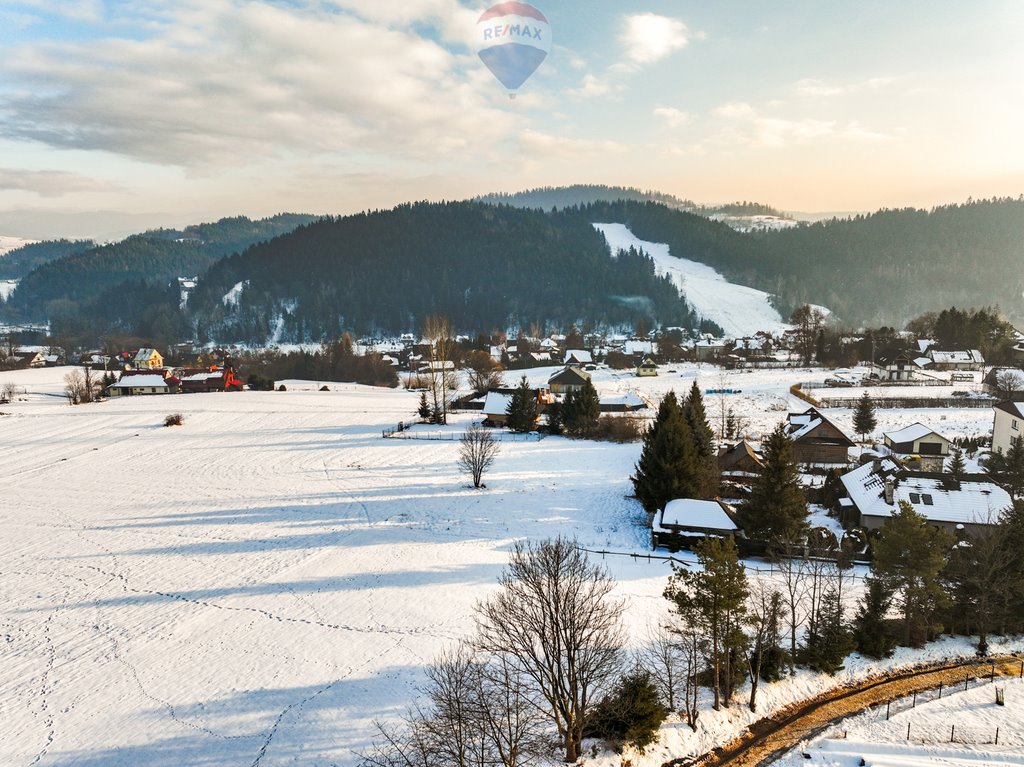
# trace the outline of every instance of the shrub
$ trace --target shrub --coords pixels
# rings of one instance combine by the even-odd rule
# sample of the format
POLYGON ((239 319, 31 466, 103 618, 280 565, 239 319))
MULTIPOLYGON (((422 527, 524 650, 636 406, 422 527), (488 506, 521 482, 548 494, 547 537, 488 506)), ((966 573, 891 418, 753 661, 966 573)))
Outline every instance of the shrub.
POLYGON ((604 697, 596 707, 589 723, 588 734, 602 738, 620 747, 631 743, 641 751, 653 742, 659 727, 668 714, 668 709, 660 703, 657 690, 649 672, 641 668, 624 675, 619 681, 612 693, 604 697))
POLYGON ((589 436, 596 440, 607 441, 619 443, 638 442, 641 438, 644 426, 644 419, 633 415, 605 415, 601 415, 589 436))
POLYGON ((166 416, 164 420, 164 427, 179 426, 183 424, 184 418, 181 413, 174 413, 166 416))
POLYGON ((281 384, 277 387, 277 391, 282 392, 284 392, 288 390, 284 384, 281 384))
POLYGON ((250 390, 257 391, 273 391, 275 387, 275 381, 271 378, 256 373, 252 373, 249 377, 247 385, 250 390))

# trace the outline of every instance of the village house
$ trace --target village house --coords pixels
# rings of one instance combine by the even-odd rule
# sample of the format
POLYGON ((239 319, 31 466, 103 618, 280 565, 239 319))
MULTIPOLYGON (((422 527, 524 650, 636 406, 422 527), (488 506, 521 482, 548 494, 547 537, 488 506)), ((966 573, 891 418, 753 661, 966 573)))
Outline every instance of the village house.
POLYGON ((891 458, 881 458, 868 463, 840 477, 847 495, 841 502, 841 522, 846 528, 859 527, 869 530, 878 530, 898 511, 900 502, 905 502, 930 522, 956 535, 975 534, 994 524, 1001 512, 1010 507, 1012 500, 1007 492, 990 480, 987 475, 965 475, 955 479, 950 474, 910 471, 891 458))
POLYGON ((22 346, 14 348, 12 356, 22 367, 42 367, 46 366, 46 356, 48 352, 47 347, 22 346))
POLYGON ((143 374, 123 375, 119 381, 107 387, 108 397, 125 396, 174 394, 179 392, 180 381, 176 377, 157 372, 143 374))
POLYGON ((193 393, 231 391, 241 391, 244 387, 244 382, 237 378, 232 367, 214 367, 207 369, 185 369, 180 371, 180 386, 182 393, 193 393))
POLYGON ((593 364, 592 354, 588 351, 576 349, 566 351, 563 364, 569 366, 581 367, 593 364))
POLYGON ((137 370, 145 369, 156 370, 164 368, 164 360, 161 354, 153 348, 140 348, 136 353, 132 362, 132 366, 137 370))
POLYGON ((1009 451, 1012 441, 1024 437, 1024 402, 1014 402, 1008 401, 994 405, 994 417, 992 443, 992 452, 1005 454, 1009 451))
POLYGON ((931 367, 936 370, 953 370, 976 371, 983 367, 985 362, 984 358, 979 350, 963 350, 945 351, 930 349, 927 355, 931 362, 931 367))
POLYGON ((600 412, 635 412, 648 409, 653 408, 653 404, 641 393, 637 391, 622 394, 616 393, 599 396, 600 412))
POLYGON ((567 366, 567 367, 550 377, 548 381, 548 385, 553 393, 563 395, 571 391, 578 392, 582 390, 585 384, 591 377, 589 373, 574 366, 567 366))
MULTIPOLYGON (((482 413, 484 417, 483 425, 488 426, 503 427, 507 425, 508 417, 508 411, 515 389, 504 388, 489 390, 485 396, 482 408, 482 413)), ((535 423, 539 422, 541 416, 548 405, 554 403, 554 396, 549 389, 542 387, 538 389, 531 389, 531 395, 535 398, 537 405, 535 423)))
POLYGON ((694 351, 698 361, 712 361, 716 359, 725 352, 726 346, 724 342, 711 339, 703 339, 696 342, 694 346, 694 351))
POLYGON ((654 360, 649 357, 645 357, 637 367, 636 370, 636 375, 639 377, 652 377, 658 375, 658 367, 654 360))
POLYGON ((917 372, 923 370, 925 366, 931 362, 930 358, 924 357, 916 357, 906 350, 898 350, 879 353, 875 358, 871 366, 870 377, 884 381, 909 381, 914 379, 917 372))
POLYGON ((719 450, 718 459, 719 470, 723 477, 748 478, 759 475, 763 467, 762 459, 759 454, 747 440, 742 440, 731 446, 724 446, 719 450))
POLYGON ((695 544, 709 537, 722 537, 742 535, 734 518, 732 509, 720 501, 713 501, 690 499, 676 499, 668 502, 664 509, 656 511, 652 524, 652 548, 666 548, 672 551, 691 548, 695 544))
POLYGON ((794 444, 794 457, 797 463, 810 465, 835 464, 849 464, 848 450, 856 444, 840 429, 812 406, 802 413, 788 415, 788 433, 794 444))
POLYGON ((899 430, 884 433, 884 445, 895 454, 902 456, 918 456, 921 462, 920 468, 925 471, 942 471, 945 458, 950 454, 951 441, 921 423, 916 423, 899 430))

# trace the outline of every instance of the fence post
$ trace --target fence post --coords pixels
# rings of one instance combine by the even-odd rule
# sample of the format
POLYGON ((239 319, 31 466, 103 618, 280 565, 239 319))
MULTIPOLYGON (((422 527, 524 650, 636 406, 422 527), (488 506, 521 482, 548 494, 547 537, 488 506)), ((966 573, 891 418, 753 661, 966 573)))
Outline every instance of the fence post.
POLYGON ((995 745, 998 745, 999 739, 999 728, 997 725, 995 735, 995 745))
POLYGON ((938 687, 939 693, 939 697, 941 700, 943 688, 943 684, 940 680, 939 689, 938 687))
POLYGON ((913 694, 912 707, 916 709, 916 698, 917 694, 916 690, 913 694))
POLYGON ((889 701, 888 703, 887 701, 886 720, 888 721, 890 717, 890 709, 891 701, 889 701))
POLYGON ((964 686, 964 690, 967 691, 969 682, 969 676, 965 676, 964 686))
POLYGON ((907 733, 906 740, 908 741, 910 740, 911 724, 912 723, 908 722, 907 729, 907 733))
POLYGON ((951 726, 951 730, 950 743, 954 743, 955 733, 955 724, 954 724, 952 725, 951 726))
POLYGON ((995 670, 995 666, 994 661, 991 666, 991 674, 990 681, 994 683, 995 670))

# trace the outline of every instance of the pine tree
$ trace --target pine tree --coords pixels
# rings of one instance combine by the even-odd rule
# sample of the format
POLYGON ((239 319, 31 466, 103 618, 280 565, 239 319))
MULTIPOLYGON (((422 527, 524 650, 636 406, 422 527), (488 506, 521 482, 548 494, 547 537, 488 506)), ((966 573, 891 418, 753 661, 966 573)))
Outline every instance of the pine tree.
POLYGON ((512 395, 506 411, 507 415, 507 426, 512 432, 527 433, 533 430, 536 424, 537 400, 524 374, 512 395))
POLYGON ((763 467, 760 475, 754 483, 749 499, 740 509, 742 527, 751 538, 766 542, 799 540, 808 531, 808 509, 794 458, 792 441, 786 431, 785 424, 779 424, 763 444, 763 467))
POLYGON ((419 406, 417 412, 420 418, 423 422, 427 422, 430 419, 432 412, 430 405, 427 399, 426 391, 422 391, 419 406))
POLYGON ((916 647, 933 638, 935 632, 934 617, 947 600, 940 578, 953 543, 952 536, 944 530, 933 525, 924 517, 917 513, 909 503, 901 501, 898 509, 881 529, 879 536, 873 546, 872 574, 882 579, 898 598, 903 615, 902 644, 916 647))
POLYGON ((674 394, 670 392, 663 400, 654 423, 650 426, 644 436, 642 452, 632 479, 636 496, 648 512, 653 513, 673 499, 695 497, 700 490, 698 465, 690 432, 674 394))
POLYGON ((683 615, 697 614, 707 631, 708 652, 714 691, 714 707, 717 711, 724 704, 728 706, 736 685, 741 682, 744 674, 743 656, 748 641, 742 629, 747 613, 746 601, 749 591, 745 569, 741 562, 732 536, 726 539, 707 538, 694 548, 702 569, 692 571, 676 570, 670 579, 664 596, 675 604, 676 611, 683 615))
POLYGON ((1024 439, 1019 437, 1011 440, 1010 449, 1005 453, 994 453, 990 459, 989 470, 999 483, 1003 485, 1014 499, 1024 498, 1024 439))
POLYGON ((873 433, 877 425, 873 402, 866 390, 859 400, 853 416, 854 429, 861 437, 862 441, 866 441, 868 434, 873 433))

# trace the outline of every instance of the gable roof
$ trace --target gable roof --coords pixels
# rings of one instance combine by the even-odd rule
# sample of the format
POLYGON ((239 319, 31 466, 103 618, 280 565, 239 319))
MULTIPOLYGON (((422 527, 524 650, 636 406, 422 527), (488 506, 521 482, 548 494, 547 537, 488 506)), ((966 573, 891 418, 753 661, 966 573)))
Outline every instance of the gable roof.
POLYGON ((1001 402, 993 406, 995 410, 1003 411, 1013 416, 1024 418, 1024 402, 1007 401, 1005 402, 1001 402))
POLYGON ((127 376, 112 385, 108 388, 128 389, 126 388, 154 388, 169 387, 169 384, 162 375, 156 374, 149 374, 145 375, 137 375, 127 376))
POLYGON ((581 364, 591 364, 593 361, 590 351, 575 349, 565 351, 564 362, 567 363, 572 359, 581 364))
POLYGON ((949 440, 923 424, 918 422, 899 430, 885 433, 884 437, 894 443, 902 443, 913 442, 929 435, 934 435, 948 443, 949 440))
POLYGON ((503 415, 507 413, 509 405, 512 399, 512 395, 494 391, 488 391, 483 404, 482 412, 486 415, 503 415))
POLYGON ((1013 503, 1007 492, 981 475, 973 475, 963 478, 955 485, 951 484, 949 475, 907 471, 891 459, 885 458, 877 462, 870 462, 842 476, 841 480, 850 498, 863 515, 882 517, 891 516, 898 510, 900 500, 909 503, 917 513, 934 522, 944 522, 953 524, 986 523, 994 521, 994 517, 1013 503), (885 482, 891 482, 893 486, 893 504, 885 502, 885 482))
POLYGON ((935 364, 984 364, 984 358, 978 349, 963 350, 954 350, 942 351, 933 349, 927 354, 935 364))
POLYGON ((827 438, 831 441, 849 446, 854 446, 854 442, 837 426, 823 415, 815 407, 811 407, 802 413, 796 414, 792 413, 788 414, 790 438, 795 442, 808 438, 821 427, 826 426, 838 434, 838 436, 827 438))
POLYGON ((663 510, 657 512, 653 525, 655 531, 667 531, 664 526, 732 532, 738 530, 737 525, 727 513, 720 502, 691 499, 676 499, 668 502, 663 510))
POLYGON ((574 367, 570 366, 551 376, 548 381, 549 384, 573 384, 582 385, 585 381, 590 380, 591 377, 589 373, 574 367))

